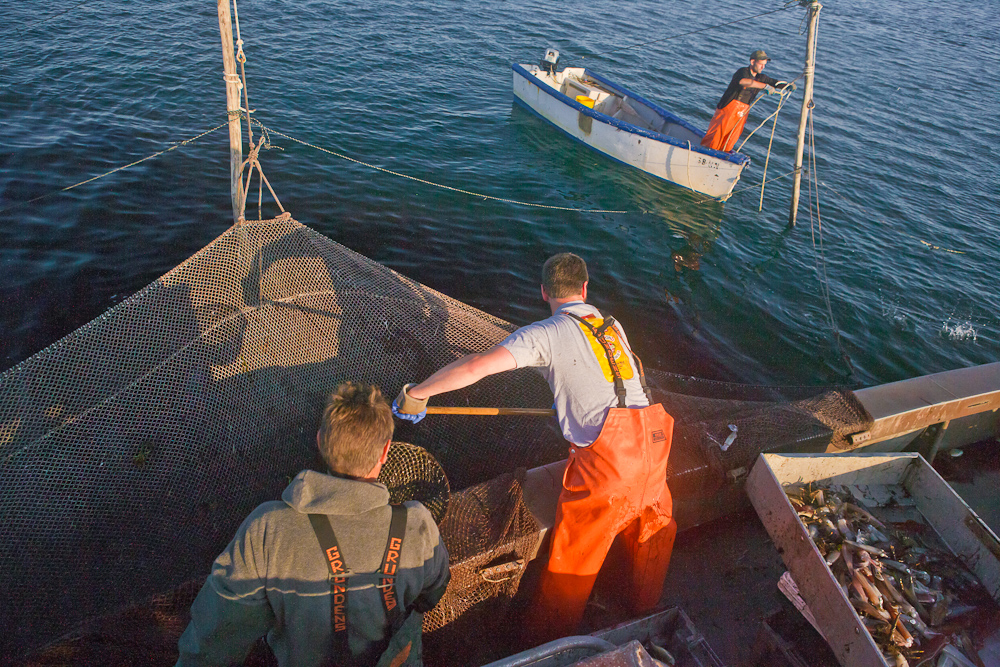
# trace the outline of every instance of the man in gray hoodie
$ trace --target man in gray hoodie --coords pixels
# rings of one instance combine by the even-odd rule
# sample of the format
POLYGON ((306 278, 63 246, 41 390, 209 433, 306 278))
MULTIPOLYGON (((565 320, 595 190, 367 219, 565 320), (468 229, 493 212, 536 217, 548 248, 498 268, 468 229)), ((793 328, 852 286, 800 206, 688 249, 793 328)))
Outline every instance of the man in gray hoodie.
POLYGON ((449 577, 448 556, 430 512, 416 500, 390 507, 388 489, 376 480, 388 453, 394 426, 390 408, 377 387, 345 382, 329 398, 317 436, 318 448, 331 474, 305 470, 297 475, 283 492, 281 501, 266 502, 254 510, 213 564, 212 571, 193 604, 191 621, 180 639, 178 667, 228 665, 243 661, 257 638, 265 636, 280 665, 302 667, 330 665, 420 664, 420 624, 422 612, 430 610, 444 594, 449 577))

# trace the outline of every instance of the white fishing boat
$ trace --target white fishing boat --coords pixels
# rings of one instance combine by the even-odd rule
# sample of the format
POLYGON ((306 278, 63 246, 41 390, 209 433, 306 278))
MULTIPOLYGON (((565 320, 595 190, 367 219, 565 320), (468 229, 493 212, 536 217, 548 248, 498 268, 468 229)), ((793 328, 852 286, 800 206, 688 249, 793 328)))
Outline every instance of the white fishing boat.
POLYGON ((513 90, 516 101, 575 139, 613 159, 675 184, 723 201, 729 198, 744 169, 750 164, 750 157, 736 152, 723 152, 706 148, 699 145, 705 133, 687 121, 633 92, 585 68, 568 67, 556 72, 557 51, 549 49, 539 65, 513 64, 513 90))

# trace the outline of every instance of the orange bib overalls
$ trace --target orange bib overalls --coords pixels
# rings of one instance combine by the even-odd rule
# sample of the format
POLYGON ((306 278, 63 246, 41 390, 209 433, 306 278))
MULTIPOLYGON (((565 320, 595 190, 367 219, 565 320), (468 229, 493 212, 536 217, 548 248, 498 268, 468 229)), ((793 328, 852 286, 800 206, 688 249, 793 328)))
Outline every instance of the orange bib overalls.
MULTIPOLYGON (((666 469, 671 443, 673 420, 661 404, 652 404, 643 409, 610 408, 598 438, 588 447, 571 447, 552 531, 550 556, 531 610, 534 641, 542 642, 573 633, 579 624, 598 573, 616 536, 622 534, 630 566, 626 581, 633 612, 641 612, 655 607, 660 599, 676 533, 676 523, 672 517, 672 498, 666 482, 666 469)), ((605 348, 614 376, 620 406, 624 406, 624 385, 610 349, 603 341, 603 331, 585 322, 605 348)), ((640 362, 634 355, 643 387, 649 396, 640 362)), ((606 325, 614 324, 613 318, 607 318, 606 325)))
POLYGON ((732 151, 744 128, 750 106, 733 98, 725 107, 716 110, 705 135, 700 144, 711 149, 727 152, 732 151))

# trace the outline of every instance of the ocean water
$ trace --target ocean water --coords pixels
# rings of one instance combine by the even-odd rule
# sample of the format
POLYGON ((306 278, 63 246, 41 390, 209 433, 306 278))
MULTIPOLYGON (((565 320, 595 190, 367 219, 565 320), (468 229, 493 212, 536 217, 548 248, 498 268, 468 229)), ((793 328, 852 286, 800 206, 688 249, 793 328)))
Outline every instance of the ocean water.
MULTIPOLYGON (((806 42, 801 6, 689 35, 666 38, 780 8, 783 3, 608 1, 573 3, 311 0, 239 0, 251 106, 262 123, 282 133, 393 171, 484 195, 584 211, 567 211, 494 202, 379 172, 275 135, 261 162, 283 205, 295 218, 347 246, 462 301, 521 325, 548 313, 538 294, 540 264, 553 252, 572 250, 589 260, 592 301, 622 321, 643 361, 661 369, 723 380, 772 384, 874 384, 997 360, 1000 347, 997 222, 1000 162, 995 73, 1000 67, 1000 13, 995 2, 827 2, 820 16, 814 127, 819 203, 808 206, 805 180, 798 226, 787 228, 791 179, 769 182, 758 213, 759 189, 746 189, 722 205, 617 164, 558 134, 512 102, 510 63, 535 63, 549 45, 561 50, 563 65, 591 67, 704 128, 731 75, 757 47, 773 56, 766 73, 783 80, 801 74, 806 42)), ((225 94, 215 2, 186 0, 57 2, 9 4, 0 51, 0 370, 10 367, 83 324, 183 261, 230 225, 228 137, 224 129, 151 160, 61 193, 60 189, 155 153, 225 122, 225 94)), ((779 114, 767 178, 791 171, 802 87, 779 114)), ((753 163, 737 190, 760 184, 771 128, 768 124, 745 145, 753 163)), ((776 97, 754 106, 747 133, 774 110, 776 97)), ((265 196, 264 216, 278 212, 265 196)))

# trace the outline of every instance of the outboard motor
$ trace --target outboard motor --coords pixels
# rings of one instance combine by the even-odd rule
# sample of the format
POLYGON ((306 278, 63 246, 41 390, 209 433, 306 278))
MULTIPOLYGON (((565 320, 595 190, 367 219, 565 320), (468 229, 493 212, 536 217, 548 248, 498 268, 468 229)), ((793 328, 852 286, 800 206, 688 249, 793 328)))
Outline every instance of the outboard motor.
POLYGON ((556 66, 559 59, 559 53, 556 49, 549 47, 546 51, 544 58, 540 62, 540 66, 543 70, 547 71, 552 75, 554 75, 556 66))

